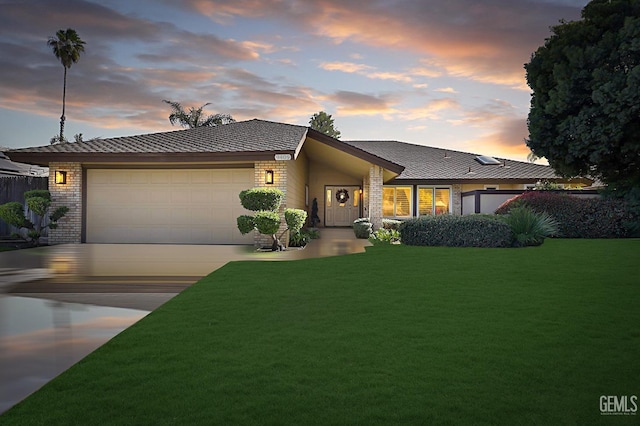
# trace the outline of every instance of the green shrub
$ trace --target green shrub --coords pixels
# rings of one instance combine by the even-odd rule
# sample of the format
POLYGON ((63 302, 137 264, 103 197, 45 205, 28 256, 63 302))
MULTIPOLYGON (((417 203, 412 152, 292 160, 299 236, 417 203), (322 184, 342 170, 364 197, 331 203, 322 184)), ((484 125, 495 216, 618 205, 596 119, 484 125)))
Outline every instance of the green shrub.
POLYGON ((270 235, 275 235, 279 228, 281 222, 280 217, 278 213, 274 211, 259 211, 255 213, 254 219, 255 227, 260 233, 270 235))
POLYGON ((399 231, 401 235, 403 244, 418 246, 482 247, 510 247, 513 241, 513 237, 510 227, 502 221, 480 216, 436 215, 438 216, 427 216, 405 221, 400 225, 399 231))
POLYGON ((391 219, 383 219, 382 222, 382 227, 385 229, 389 229, 398 230, 399 227, 402 222, 403 221, 391 219))
POLYGON ((297 232, 291 232, 289 238, 289 247, 303 247, 307 245, 310 239, 309 233, 305 231, 299 231, 297 232))
POLYGON ((364 239, 368 239, 371 235, 372 231, 372 225, 369 218, 359 218, 354 221, 352 227, 354 231, 356 238, 364 239))
POLYGON ((400 232, 395 229, 390 229, 380 228, 371 234, 369 239, 373 244, 381 243, 385 243, 387 244, 400 242, 400 232))
POLYGON ((18 202, 9 202, 0 206, 0 219, 1 219, 8 224, 14 226, 18 228, 30 228, 34 225, 25 217, 23 204, 18 202))
POLYGON ((46 215, 51 205, 51 196, 49 190, 31 190, 24 193, 24 197, 28 208, 31 212, 35 213, 39 218, 35 223, 31 222, 25 215, 23 205, 18 202, 10 202, 0 206, 0 218, 8 224, 18 228, 20 233, 24 229, 27 237, 25 237, 19 233, 15 235, 32 242, 36 245, 39 244, 42 231, 47 228, 52 229, 58 228, 57 221, 61 219, 70 209, 65 206, 61 206, 49 215, 49 223, 45 224, 47 216, 46 215))
POLYGON ((629 223, 638 222, 638 215, 632 211, 624 200, 620 199, 588 198, 580 198, 559 192, 543 191, 528 191, 505 202, 496 210, 496 214, 507 214, 512 208, 525 206, 536 212, 545 212, 554 218, 558 223, 558 233, 551 235, 567 238, 615 238, 631 236, 629 223))
POLYGON ((237 225, 240 232, 244 235, 254 230, 255 226, 254 216, 244 215, 242 215, 237 218, 237 225))
POLYGON ((307 212, 303 210, 299 209, 294 209, 288 208, 284 210, 284 215, 285 221, 289 230, 293 233, 298 233, 303 226, 306 221, 307 216, 307 212))
POLYGON ((276 188, 268 188, 256 187, 251 189, 245 190, 240 192, 239 196, 242 206, 246 209, 252 211, 268 211, 266 210, 274 211, 278 209, 285 194, 280 190, 276 188))
POLYGON ((558 225, 555 219, 545 212, 536 212, 526 207, 518 207, 510 210, 509 214, 500 216, 510 227, 515 239, 515 245, 522 246, 534 246, 541 245, 546 237, 557 234, 558 230, 558 225))

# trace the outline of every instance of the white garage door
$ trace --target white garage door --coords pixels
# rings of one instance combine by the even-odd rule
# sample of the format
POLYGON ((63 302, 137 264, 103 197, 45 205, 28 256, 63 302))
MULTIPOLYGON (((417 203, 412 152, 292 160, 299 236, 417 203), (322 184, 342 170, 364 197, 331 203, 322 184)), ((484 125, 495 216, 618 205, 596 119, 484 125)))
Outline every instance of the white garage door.
POLYGON ((241 235, 237 228, 236 219, 241 214, 252 214, 241 206, 238 196, 240 191, 254 186, 254 169, 191 169, 151 170, 87 169, 87 179, 86 242, 91 243, 148 243, 225 244, 252 244, 253 234, 241 235))

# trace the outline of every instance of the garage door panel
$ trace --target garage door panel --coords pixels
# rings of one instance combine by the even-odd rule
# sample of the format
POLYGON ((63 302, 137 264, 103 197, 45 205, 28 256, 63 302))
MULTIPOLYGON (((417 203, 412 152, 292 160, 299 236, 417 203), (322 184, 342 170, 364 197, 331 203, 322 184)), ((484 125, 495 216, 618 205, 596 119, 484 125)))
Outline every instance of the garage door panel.
POLYGON ((195 170, 111 170, 89 169, 87 173, 87 197, 86 242, 109 243, 179 243, 202 244, 252 244, 253 234, 242 236, 237 229, 236 220, 237 216, 251 213, 240 206, 238 192, 253 186, 253 169, 195 170))

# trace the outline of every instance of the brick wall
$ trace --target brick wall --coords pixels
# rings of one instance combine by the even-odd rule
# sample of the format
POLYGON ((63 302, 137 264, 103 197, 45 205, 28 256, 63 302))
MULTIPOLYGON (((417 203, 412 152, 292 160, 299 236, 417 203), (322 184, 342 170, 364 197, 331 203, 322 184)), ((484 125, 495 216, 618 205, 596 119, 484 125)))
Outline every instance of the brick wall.
POLYGON ((49 244, 81 243, 82 215, 82 168, 80 163, 49 163, 49 188, 52 199, 51 212, 60 206, 67 206, 69 211, 58 223, 58 228, 49 230, 49 244), (55 171, 67 171, 67 184, 55 184, 55 171))
POLYGON ((454 215, 462 215, 462 184, 454 184, 452 187, 452 200, 453 198, 452 213, 454 215))
MULTIPOLYGON (((279 212, 282 218, 282 222, 278 234, 279 236, 287 227, 283 217, 283 211, 287 206, 286 202, 287 192, 287 173, 288 161, 272 161, 261 161, 255 162, 254 169, 254 187, 267 187, 280 189, 284 194, 283 200, 279 212), (266 170, 273 170, 274 174, 274 184, 265 184, 266 170)), ((255 247, 271 246, 272 242, 272 237, 255 232, 255 247)), ((285 233, 281 240, 283 244, 287 245, 288 241, 288 233, 285 233)))
POLYGON ((369 217, 375 229, 382 228, 382 204, 383 170, 380 166, 374 165, 370 167, 369 176, 369 189, 368 193, 369 205, 369 217))

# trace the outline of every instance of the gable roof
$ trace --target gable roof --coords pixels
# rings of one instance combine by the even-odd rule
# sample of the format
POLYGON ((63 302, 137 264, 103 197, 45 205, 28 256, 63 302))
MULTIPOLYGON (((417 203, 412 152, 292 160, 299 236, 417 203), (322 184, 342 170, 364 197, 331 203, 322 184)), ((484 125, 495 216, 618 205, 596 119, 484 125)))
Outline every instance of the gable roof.
POLYGON ((479 154, 469 153, 395 141, 345 141, 345 143, 404 166, 404 171, 393 181, 445 181, 449 182, 462 181, 483 181, 487 182, 500 180, 527 181, 541 179, 558 180, 562 178, 554 172, 552 168, 548 166, 500 158, 496 158, 500 164, 483 165, 475 159, 479 154))
POLYGON ((32 162, 39 164, 46 164, 51 161, 96 161, 99 157, 100 161, 175 161, 258 160, 273 159, 273 155, 279 153, 295 155, 307 134, 307 127, 254 119, 215 127, 203 127, 140 135, 91 140, 83 142, 58 144, 35 147, 15 149, 7 151, 12 160, 32 162))

